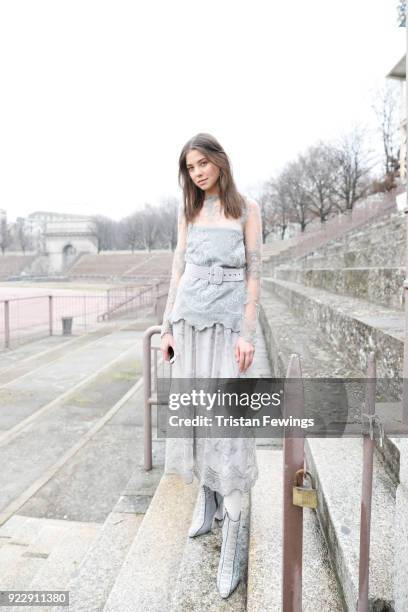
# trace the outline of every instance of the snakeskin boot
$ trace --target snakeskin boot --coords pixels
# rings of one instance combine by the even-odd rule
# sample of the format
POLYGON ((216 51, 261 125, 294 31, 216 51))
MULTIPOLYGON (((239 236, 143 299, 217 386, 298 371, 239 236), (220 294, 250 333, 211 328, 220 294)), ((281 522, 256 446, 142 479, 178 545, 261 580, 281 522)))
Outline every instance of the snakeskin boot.
POLYGON ((215 518, 214 525, 218 526, 222 526, 224 517, 224 509, 223 496, 217 492, 216 493, 217 510, 214 517, 215 518))
POLYGON ((241 512, 236 522, 230 518, 225 508, 224 516, 224 520, 222 532, 222 544, 220 558, 217 575, 217 588, 222 598, 227 598, 236 588, 240 580, 240 546, 239 539, 241 512))
POLYGON ((223 521, 222 510, 222 497, 217 493, 205 485, 201 485, 200 487, 191 525, 188 534, 190 538, 195 537, 211 531, 214 518, 218 521, 223 521))

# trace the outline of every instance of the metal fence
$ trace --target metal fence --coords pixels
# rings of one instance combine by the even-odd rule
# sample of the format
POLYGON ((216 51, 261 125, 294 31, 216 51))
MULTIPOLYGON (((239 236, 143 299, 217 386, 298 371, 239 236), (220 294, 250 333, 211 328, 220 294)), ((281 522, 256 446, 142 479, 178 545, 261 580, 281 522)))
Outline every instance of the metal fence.
POLYGON ((57 333, 62 333, 62 317, 72 317, 76 329, 82 331, 97 323, 97 315, 106 308, 106 294, 98 295, 77 295, 57 296, 49 295, 14 298, 0 301, 0 348, 12 348, 23 343, 57 333))
POLYGON ((23 343, 55 334, 60 335, 62 331, 62 318, 73 318, 73 333, 81 333, 95 327, 103 321, 111 318, 132 314, 136 315, 142 309, 155 303, 158 287, 154 285, 149 287, 120 287, 96 294, 70 295, 46 295, 23 297, 0 300, 0 350, 15 347, 23 343))

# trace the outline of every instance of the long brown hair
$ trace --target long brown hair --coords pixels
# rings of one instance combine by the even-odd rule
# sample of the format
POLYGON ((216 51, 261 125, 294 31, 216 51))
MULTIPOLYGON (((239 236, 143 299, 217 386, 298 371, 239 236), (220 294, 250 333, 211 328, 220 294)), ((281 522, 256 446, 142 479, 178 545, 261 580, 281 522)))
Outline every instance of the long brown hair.
POLYGON ((201 209, 205 198, 205 192, 198 187, 192 180, 188 172, 186 159, 188 152, 194 149, 202 153, 213 163, 220 169, 220 176, 218 180, 219 192, 220 201, 226 217, 238 218, 243 214, 246 203, 244 199, 237 190, 232 174, 231 165, 228 157, 224 150, 219 143, 212 135, 205 133, 200 133, 193 137, 184 145, 179 158, 179 184, 183 191, 184 210, 187 222, 192 222, 201 209))

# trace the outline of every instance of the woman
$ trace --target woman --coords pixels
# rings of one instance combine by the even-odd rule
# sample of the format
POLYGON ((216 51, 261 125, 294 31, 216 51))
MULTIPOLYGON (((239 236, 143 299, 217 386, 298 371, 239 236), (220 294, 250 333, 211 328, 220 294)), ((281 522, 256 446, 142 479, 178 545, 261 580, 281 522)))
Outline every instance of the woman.
MULTIPOLYGON (((256 202, 242 197, 235 186, 228 157, 219 143, 210 135, 201 133, 189 140, 183 148, 179 160, 179 182, 183 192, 183 202, 178 209, 178 239, 173 261, 169 291, 161 332, 161 348, 165 360, 169 360, 169 346, 173 349, 175 357, 172 373, 173 378, 224 378, 253 377, 252 365, 255 349, 260 291, 262 228, 260 209, 256 202)), ((210 532, 214 518, 223 521, 223 539, 217 577, 217 586, 221 596, 226 598, 234 591, 240 579, 239 536, 242 494, 250 490, 258 476, 254 438, 245 437, 235 438, 194 437, 190 438, 166 438, 165 473, 178 473, 190 484, 194 475, 198 478, 200 487, 189 536, 194 537, 210 532)))

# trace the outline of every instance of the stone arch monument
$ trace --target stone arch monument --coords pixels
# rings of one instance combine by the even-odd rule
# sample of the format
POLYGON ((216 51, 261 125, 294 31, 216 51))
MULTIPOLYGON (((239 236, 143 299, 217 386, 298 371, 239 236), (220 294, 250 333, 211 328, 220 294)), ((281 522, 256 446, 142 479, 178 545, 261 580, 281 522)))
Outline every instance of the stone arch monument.
POLYGON ((97 238, 95 225, 92 217, 80 215, 38 211, 29 216, 31 227, 36 227, 38 236, 37 248, 45 262, 49 273, 63 273, 73 262, 78 256, 84 253, 97 253, 97 238))

